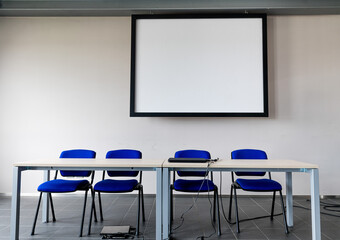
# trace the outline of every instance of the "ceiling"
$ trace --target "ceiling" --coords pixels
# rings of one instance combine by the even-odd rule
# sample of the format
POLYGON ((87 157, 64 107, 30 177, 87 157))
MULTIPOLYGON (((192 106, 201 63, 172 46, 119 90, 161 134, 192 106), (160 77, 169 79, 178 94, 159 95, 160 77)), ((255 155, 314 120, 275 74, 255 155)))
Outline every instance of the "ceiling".
POLYGON ((340 14, 340 0, 4 0, 0 0, 0 16, 129 16, 133 14, 162 14, 185 13, 265 13, 269 15, 303 15, 326 14, 340 14))

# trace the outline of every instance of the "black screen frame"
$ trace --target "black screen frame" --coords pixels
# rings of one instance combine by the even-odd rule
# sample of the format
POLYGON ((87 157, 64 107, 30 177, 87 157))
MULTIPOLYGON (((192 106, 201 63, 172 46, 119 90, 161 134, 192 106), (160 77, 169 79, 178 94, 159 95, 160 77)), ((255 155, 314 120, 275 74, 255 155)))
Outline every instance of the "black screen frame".
POLYGON ((165 14, 160 14, 158 15, 132 15, 131 20, 131 65, 130 74, 130 117, 269 117, 268 106, 268 70, 267 47, 267 14, 175 14, 171 15, 165 14), (263 53, 262 57, 263 61, 263 112, 136 112, 136 100, 135 96, 136 92, 136 77, 135 73, 136 65, 136 22, 140 19, 199 19, 201 18, 260 18, 262 21, 262 47, 263 53))

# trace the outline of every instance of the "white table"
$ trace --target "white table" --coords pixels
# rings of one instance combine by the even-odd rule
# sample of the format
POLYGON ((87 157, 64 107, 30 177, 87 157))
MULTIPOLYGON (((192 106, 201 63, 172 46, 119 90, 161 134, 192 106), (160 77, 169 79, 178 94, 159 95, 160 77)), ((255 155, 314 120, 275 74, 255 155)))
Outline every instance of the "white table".
MULTIPOLYGON (((312 240, 321 240, 320 213, 319 186, 319 179, 318 166, 314 164, 290 160, 220 160, 210 165, 208 171, 252 171, 281 172, 286 172, 286 201, 287 221, 288 227, 293 227, 293 206, 292 183, 292 172, 304 172, 310 174, 311 204, 312 234, 312 240)), ((170 229, 169 221, 170 213, 169 199, 170 195, 170 171, 183 171, 202 170, 207 169, 207 163, 170 163, 165 161, 163 165, 163 239, 167 239, 169 237, 170 229)))
MULTIPOLYGON (((15 163, 13 171, 12 201, 11 222, 11 239, 15 240, 19 239, 20 206, 21 176, 22 171, 31 170, 114 170, 125 170, 148 171, 156 171, 156 192, 157 190, 156 199, 156 239, 160 240, 162 235, 162 180, 162 166, 163 160, 126 159, 54 159, 52 160, 45 160, 30 162, 25 162, 15 163)), ((48 222, 48 209, 47 198, 43 200, 45 203, 43 209, 43 220, 48 222)), ((49 180, 49 171, 45 171, 44 181, 49 180)))

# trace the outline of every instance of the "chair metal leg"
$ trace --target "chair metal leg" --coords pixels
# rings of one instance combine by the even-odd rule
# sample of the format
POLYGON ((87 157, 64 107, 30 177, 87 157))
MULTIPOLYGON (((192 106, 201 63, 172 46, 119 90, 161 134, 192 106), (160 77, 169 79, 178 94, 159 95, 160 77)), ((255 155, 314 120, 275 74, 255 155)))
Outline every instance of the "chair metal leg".
POLYGON ((214 196, 213 201, 214 199, 213 204, 213 220, 215 223, 216 219, 216 190, 214 190, 214 196))
POLYGON ((39 209, 41 201, 42 196, 42 192, 40 192, 40 194, 37 207, 35 216, 32 228, 31 235, 34 235, 35 231, 35 228, 38 215, 39 211, 39 209))
POLYGON ((274 191, 273 194, 272 206, 271 211, 271 220, 273 220, 274 212, 275 203, 276 191, 274 191))
POLYGON ((48 193, 50 201, 52 214, 53 220, 54 223, 56 220, 55 214, 54 207, 52 199, 52 194, 50 193, 48 193))
POLYGON ((230 197, 229 206, 229 210, 228 219, 230 222, 231 218, 232 205, 233 191, 233 185, 231 185, 230 197))
POLYGON ((99 204, 100 216, 100 220, 103 221, 103 217, 102 206, 101 198, 101 194, 102 193, 98 192, 98 198, 99 204))
POLYGON ((88 190, 86 190, 85 193, 84 203, 83 210, 82 218, 81 223, 80 232, 79 237, 82 237, 83 228, 85 215, 86 205, 88 190))
POLYGON ((282 193, 282 191, 279 191, 281 200, 281 204, 283 213, 284 221, 285 229, 285 233, 288 234, 289 232, 287 224, 287 222, 285 210, 283 198, 282 193))
POLYGON ((233 187, 234 191, 234 195, 235 207, 236 223, 237 229, 237 233, 240 233, 239 223, 238 208, 237 200, 236 187, 233 187))
POLYGON ((216 207, 217 213, 216 211, 217 216, 218 230, 218 236, 222 235, 221 234, 220 219, 219 203, 219 199, 218 190, 216 186, 215 192, 216 198, 216 203, 215 201, 217 208, 216 207))
MULTIPOLYGON (((91 206, 91 210, 93 207, 94 213, 94 219, 96 223, 97 221, 97 217, 95 203, 91 206)), ((94 203, 94 201, 95 193, 93 188, 91 185, 90 189, 91 191, 91 195, 94 203)))
POLYGON ((142 217, 144 223, 145 221, 145 214, 144 201, 143 186, 141 186, 141 194, 142 208, 142 217))
POLYGON ((91 206, 90 215, 88 227, 88 235, 92 234, 91 233, 92 221, 92 216, 94 211, 95 197, 95 192, 93 192, 93 194, 91 206))
POLYGON ((140 217, 140 211, 141 195, 141 190, 139 190, 138 193, 138 202, 137 217, 137 224, 136 231, 135 235, 138 236, 139 234, 140 217))

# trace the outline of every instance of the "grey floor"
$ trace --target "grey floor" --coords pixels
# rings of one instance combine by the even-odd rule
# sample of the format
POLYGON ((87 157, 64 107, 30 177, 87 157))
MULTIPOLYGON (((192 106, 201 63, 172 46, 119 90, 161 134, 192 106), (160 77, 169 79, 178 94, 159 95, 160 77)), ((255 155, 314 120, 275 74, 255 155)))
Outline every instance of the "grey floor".
MULTIPOLYGON (((22 197, 21 202, 20 235, 20 239, 63 239, 67 240, 80 239, 101 239, 100 232, 103 226, 118 225, 127 225, 136 226, 136 218, 137 202, 136 195, 122 195, 104 194, 103 201, 104 221, 93 224, 91 236, 87 236, 88 214, 86 216, 84 231, 84 237, 78 238, 83 201, 83 197, 79 195, 55 196, 54 200, 57 222, 42 223, 40 214, 36 229, 36 235, 30 236, 33 219, 38 197, 22 197)), ((215 233, 211 223, 210 206, 209 199, 205 196, 199 197, 195 205, 193 205, 195 196, 175 196, 175 218, 173 227, 179 226, 181 222, 180 216, 192 205, 192 209, 185 214, 183 225, 172 233, 172 239, 195 239, 199 237, 212 235, 209 239, 246 239, 250 240, 261 239, 289 239, 308 240, 312 239, 311 233, 310 210, 294 207, 294 227, 287 236, 284 232, 282 216, 276 216, 272 222, 269 218, 240 222, 241 233, 236 233, 236 225, 228 225, 221 214, 222 234, 219 238, 215 233)), ((269 214, 271 203, 270 197, 239 197, 239 206, 240 219, 251 218, 269 214)), ((141 223, 141 237, 134 239, 155 239, 155 195, 145 195, 145 207, 146 221, 141 223)), ((321 214, 322 239, 340 239, 340 217, 337 217, 321 214)), ((9 239, 10 233, 10 215, 11 201, 10 197, 0 197, 0 239, 9 239)), ((294 206, 310 208, 310 202, 304 197, 294 197, 294 206)), ((229 197, 224 197, 223 201, 226 214, 228 209, 229 197)), ((334 204, 340 204, 340 199, 327 199, 323 201, 334 204)), ((276 213, 280 212, 280 203, 276 200, 276 213)), ((336 215, 336 212, 321 210, 324 212, 336 215)), ((89 204, 86 212, 89 213, 89 204)))

